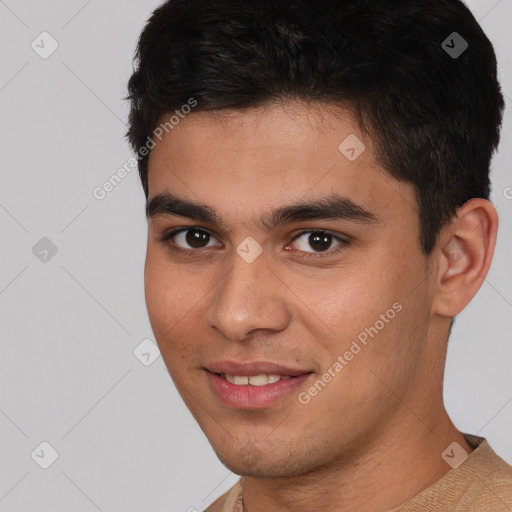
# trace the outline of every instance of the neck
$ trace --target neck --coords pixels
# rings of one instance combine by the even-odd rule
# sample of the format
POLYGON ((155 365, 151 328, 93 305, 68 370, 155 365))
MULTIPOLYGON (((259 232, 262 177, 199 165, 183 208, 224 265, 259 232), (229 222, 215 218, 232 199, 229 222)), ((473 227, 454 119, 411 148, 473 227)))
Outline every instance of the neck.
POLYGON ((442 459, 441 454, 455 440, 469 453, 473 450, 450 420, 444 408, 422 421, 413 413, 414 409, 403 406, 400 414, 392 420, 379 438, 365 444, 364 439, 361 444, 364 448, 343 462, 336 461, 321 468, 317 468, 302 475, 272 479, 243 477, 243 492, 244 512, 252 512, 261 510, 285 512, 289 511, 318 512, 330 509, 342 512, 373 512, 390 510, 401 505, 445 475, 452 468, 442 459))

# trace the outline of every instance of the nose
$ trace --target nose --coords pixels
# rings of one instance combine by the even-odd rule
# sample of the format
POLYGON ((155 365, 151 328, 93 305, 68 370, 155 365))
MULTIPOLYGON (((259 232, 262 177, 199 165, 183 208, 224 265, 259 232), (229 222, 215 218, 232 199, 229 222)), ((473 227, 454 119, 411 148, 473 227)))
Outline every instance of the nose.
POLYGON ((207 326, 218 330, 229 339, 236 340, 245 340, 253 330, 281 331, 287 328, 292 316, 290 311, 286 288, 270 269, 267 265, 264 252, 253 263, 248 263, 234 252, 231 270, 222 278, 214 293, 206 310, 205 319, 207 326))

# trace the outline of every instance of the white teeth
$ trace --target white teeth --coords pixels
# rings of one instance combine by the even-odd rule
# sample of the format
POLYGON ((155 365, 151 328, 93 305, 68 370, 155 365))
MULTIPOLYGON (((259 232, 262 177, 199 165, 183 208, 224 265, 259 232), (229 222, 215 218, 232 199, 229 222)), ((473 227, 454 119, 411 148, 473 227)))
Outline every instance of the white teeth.
POLYGON ((242 385, 263 386, 269 384, 275 383, 281 380, 285 380, 292 378, 289 376, 283 376, 276 374, 264 374, 252 376, 237 376, 225 374, 221 375, 229 382, 236 385, 242 385))
POLYGON ((263 386, 267 384, 268 384, 268 382, 267 375, 263 374, 262 375, 252 376, 251 375, 248 379, 249 384, 253 386, 263 386))

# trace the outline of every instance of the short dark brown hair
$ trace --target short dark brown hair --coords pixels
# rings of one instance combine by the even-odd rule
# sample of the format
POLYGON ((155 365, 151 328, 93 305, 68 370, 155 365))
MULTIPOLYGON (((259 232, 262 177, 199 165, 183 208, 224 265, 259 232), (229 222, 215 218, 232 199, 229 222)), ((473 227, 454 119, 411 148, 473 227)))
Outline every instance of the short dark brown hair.
MULTIPOLYGON (((374 142, 379 162, 393 178, 413 183, 416 191, 420 228, 420 245, 427 256, 434 247, 440 230, 462 204, 474 197, 489 198, 490 188, 489 169, 492 155, 498 144, 504 103, 497 77, 496 57, 492 45, 467 7, 458 0, 169 0, 154 11, 141 34, 136 51, 134 72, 128 83, 130 106, 128 139, 135 152, 143 146, 165 114, 172 113, 193 98, 197 103, 194 111, 254 108, 275 100, 299 99, 303 101, 350 105, 362 129, 374 142)), ((148 195, 148 154, 139 157, 139 172, 147 199, 148 195)))

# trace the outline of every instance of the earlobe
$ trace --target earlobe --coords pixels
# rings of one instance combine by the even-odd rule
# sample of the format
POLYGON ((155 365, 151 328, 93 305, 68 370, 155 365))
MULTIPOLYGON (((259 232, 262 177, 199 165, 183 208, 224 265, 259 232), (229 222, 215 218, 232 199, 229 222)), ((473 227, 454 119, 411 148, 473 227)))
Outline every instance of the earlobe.
POLYGON ((443 232, 439 238, 437 282, 433 304, 435 313, 445 316, 453 317, 461 312, 476 294, 483 282, 489 270, 495 248, 498 220, 495 208, 488 200, 476 198, 467 202, 457 210, 457 215, 443 232))

